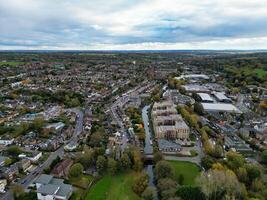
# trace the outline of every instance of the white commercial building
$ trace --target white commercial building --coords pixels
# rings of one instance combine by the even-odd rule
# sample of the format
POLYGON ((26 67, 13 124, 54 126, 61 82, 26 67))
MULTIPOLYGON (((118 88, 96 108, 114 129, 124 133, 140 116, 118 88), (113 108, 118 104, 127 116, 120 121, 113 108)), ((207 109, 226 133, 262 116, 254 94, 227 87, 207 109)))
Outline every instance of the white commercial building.
POLYGON ((206 111, 221 112, 225 112, 236 113, 241 114, 242 112, 237 108, 233 105, 232 104, 222 103, 201 103, 203 107, 204 110, 206 111))

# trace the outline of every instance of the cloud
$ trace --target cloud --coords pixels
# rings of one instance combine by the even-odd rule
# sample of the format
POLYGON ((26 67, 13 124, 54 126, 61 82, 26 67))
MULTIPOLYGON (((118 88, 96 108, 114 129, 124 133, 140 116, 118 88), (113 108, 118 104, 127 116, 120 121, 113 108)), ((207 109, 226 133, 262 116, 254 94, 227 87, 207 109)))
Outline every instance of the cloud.
POLYGON ((92 0, 8 0, 10 1, 0 0, 0 49, 90 49, 94 48, 99 49, 149 49, 153 48, 158 49, 192 49, 197 48, 234 49, 267 48, 267 43, 266 39, 267 35, 267 0, 222 0, 218 1, 210 0, 116 0, 109 1, 101 0, 96 1, 92 0))

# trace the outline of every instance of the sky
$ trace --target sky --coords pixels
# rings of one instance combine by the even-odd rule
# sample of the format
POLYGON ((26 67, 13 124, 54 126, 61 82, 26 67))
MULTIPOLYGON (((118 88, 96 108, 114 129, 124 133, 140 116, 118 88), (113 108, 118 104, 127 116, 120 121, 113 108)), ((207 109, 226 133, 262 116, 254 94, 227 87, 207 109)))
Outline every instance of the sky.
POLYGON ((267 49, 267 0, 0 0, 0 50, 172 50, 195 49, 239 49, 243 50, 258 49, 267 49))

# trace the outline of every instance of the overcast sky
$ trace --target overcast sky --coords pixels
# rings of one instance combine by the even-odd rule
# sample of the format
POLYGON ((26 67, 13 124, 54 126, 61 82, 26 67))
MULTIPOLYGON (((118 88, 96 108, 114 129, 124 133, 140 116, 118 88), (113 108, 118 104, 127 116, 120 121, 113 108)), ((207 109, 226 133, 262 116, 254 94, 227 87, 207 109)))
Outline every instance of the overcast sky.
POLYGON ((15 49, 48 49, 55 50, 59 49, 80 50, 114 50, 179 49, 267 49, 267 0, 0 0, 0 49, 4 50, 15 49))

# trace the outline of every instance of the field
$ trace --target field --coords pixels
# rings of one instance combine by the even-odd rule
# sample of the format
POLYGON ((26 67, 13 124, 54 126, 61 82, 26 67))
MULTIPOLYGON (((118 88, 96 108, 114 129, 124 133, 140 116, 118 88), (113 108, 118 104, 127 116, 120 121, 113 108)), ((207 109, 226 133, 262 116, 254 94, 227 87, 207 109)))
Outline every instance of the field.
POLYGON ((86 197, 86 200, 92 200, 90 199, 99 200, 142 200, 132 191, 131 186, 133 181, 134 173, 132 172, 128 174, 122 174, 114 176, 105 176, 100 180, 91 188, 86 197))
POLYGON ((265 70, 261 69, 256 69, 255 68, 254 73, 256 73, 259 78, 264 78, 267 74, 267 72, 265 70))
POLYGON ((19 64, 24 64, 24 62, 0 62, 0 66, 9 65, 11 66, 15 66, 19 64))
POLYGON ((183 184, 186 185, 194 185, 195 179, 200 173, 200 170, 197 165, 189 162, 179 161, 168 161, 172 166, 174 170, 175 176, 175 177, 177 180, 178 181, 180 174, 182 174, 184 178, 183 184))

